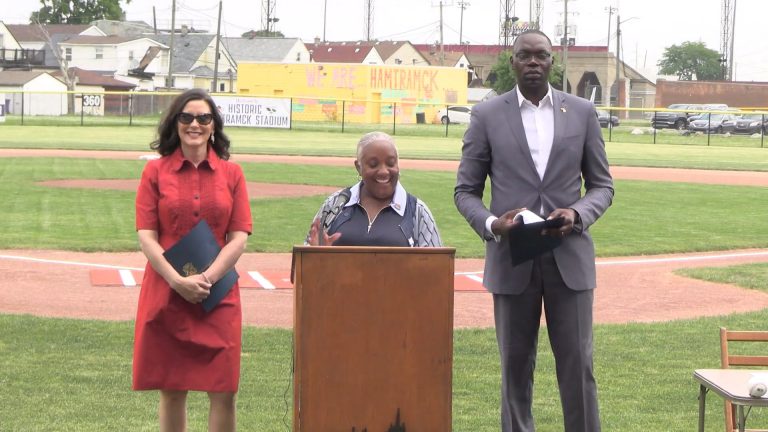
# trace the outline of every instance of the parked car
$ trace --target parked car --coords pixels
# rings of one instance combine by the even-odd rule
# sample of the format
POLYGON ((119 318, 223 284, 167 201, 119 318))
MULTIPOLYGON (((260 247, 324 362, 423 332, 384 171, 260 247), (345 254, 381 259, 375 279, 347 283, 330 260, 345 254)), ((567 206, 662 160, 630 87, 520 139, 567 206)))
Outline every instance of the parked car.
POLYGON ((597 110, 596 113, 601 127, 606 129, 609 125, 609 121, 612 127, 616 127, 620 125, 619 118, 616 116, 612 115, 608 112, 604 110, 597 110))
POLYGON ((701 104, 671 104, 666 108, 676 111, 653 112, 651 119, 651 126, 656 129, 669 128, 680 130, 685 130, 689 123, 688 117, 693 114, 691 111, 699 110, 703 109, 701 104))
POLYGON ((733 133, 746 134, 750 134, 761 133, 768 134, 768 114, 745 114, 735 120, 733 133))
POLYGON ((435 119, 443 124, 456 123, 470 123, 471 108, 464 106, 448 106, 446 111, 445 108, 438 111, 435 119))
MULTIPOLYGON (((730 108, 725 104, 703 104, 699 110, 706 111, 740 111, 736 108, 730 108)), ((706 113, 700 112, 698 113, 694 113, 688 116, 688 123, 689 123, 702 117, 706 113)))
POLYGON ((689 124, 688 129, 693 132, 708 132, 718 133, 733 132, 735 126, 736 116, 729 114, 713 114, 707 113, 702 115, 699 119, 693 121, 689 124))

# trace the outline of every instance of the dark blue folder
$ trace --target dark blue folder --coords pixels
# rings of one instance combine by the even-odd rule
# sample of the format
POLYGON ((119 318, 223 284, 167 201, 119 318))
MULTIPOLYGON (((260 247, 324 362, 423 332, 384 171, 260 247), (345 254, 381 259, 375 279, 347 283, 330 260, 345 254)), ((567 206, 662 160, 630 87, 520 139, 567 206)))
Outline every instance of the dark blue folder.
POLYGON ((513 265, 519 265, 559 246, 562 242, 561 238, 546 236, 541 234, 541 231, 546 228, 558 228, 562 226, 565 221, 561 218, 544 220, 538 222, 523 224, 509 231, 509 241, 510 253, 513 265))
MULTIPOLYGON (((201 220, 198 224, 176 243, 162 254, 181 276, 189 276, 202 273, 211 265, 221 250, 210 227, 205 220, 201 220)), ((210 312, 228 293, 239 277, 233 267, 220 279, 212 285, 209 296, 201 303, 206 312, 210 312)))

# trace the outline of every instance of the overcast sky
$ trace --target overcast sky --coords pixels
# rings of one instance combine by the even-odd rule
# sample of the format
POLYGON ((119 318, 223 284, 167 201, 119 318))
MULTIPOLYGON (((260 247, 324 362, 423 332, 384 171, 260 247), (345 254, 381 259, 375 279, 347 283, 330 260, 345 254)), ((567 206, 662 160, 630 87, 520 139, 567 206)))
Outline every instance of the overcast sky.
MULTIPOLYGON (((621 56, 627 64, 653 77, 665 48, 686 41, 699 41, 715 51, 720 51, 721 16, 721 0, 568 0, 569 24, 576 25, 576 45, 605 45, 609 31, 608 6, 617 8, 621 22, 622 39, 621 56)), ((275 28, 289 37, 299 37, 306 42, 325 35, 326 40, 359 40, 365 38, 364 0, 277 0, 273 16, 279 19, 275 28), (325 3, 327 3, 327 19, 323 20, 325 3)), ((374 0, 373 36, 380 40, 409 40, 413 43, 433 43, 440 39, 440 0, 374 0)), ((768 17, 768 0, 729 0, 737 3, 734 56, 735 60, 734 79, 744 81, 768 81, 768 40, 764 17, 768 17)), ((499 44, 499 23, 503 0, 443 0, 443 43, 458 43, 460 30, 463 40, 475 44, 499 44), (462 24, 460 2, 469 3, 464 11, 462 24)), ((223 0, 222 35, 233 37, 252 29, 262 29, 262 0, 223 0)), ((178 22, 215 32, 219 0, 176 0, 178 22)), ((154 4, 159 26, 170 27, 172 0, 134 0, 123 7, 129 20, 142 20, 152 25, 154 4)), ((0 0, 4 4, 0 11, 0 19, 7 23, 27 23, 30 13, 41 5, 35 0, 0 0)), ((564 0, 542 0, 542 29, 553 39, 555 26, 562 18, 564 0)), ((529 21, 531 0, 509 0, 515 4, 513 13, 523 21, 529 21)), ((616 52, 616 15, 613 14, 610 26, 611 35, 610 50, 616 52)))

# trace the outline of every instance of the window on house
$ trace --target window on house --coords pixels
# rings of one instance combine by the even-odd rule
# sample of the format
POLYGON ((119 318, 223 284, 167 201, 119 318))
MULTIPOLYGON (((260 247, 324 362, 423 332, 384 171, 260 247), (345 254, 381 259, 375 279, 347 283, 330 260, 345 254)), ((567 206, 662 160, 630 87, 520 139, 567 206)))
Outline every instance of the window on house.
POLYGON ((103 49, 104 48, 99 47, 95 48, 95 59, 103 59, 103 49))
POLYGON ((225 92, 225 83, 219 83, 219 91, 221 92, 225 92))
POLYGON ((67 61, 71 61, 72 59, 72 48, 65 48, 65 60, 67 61))

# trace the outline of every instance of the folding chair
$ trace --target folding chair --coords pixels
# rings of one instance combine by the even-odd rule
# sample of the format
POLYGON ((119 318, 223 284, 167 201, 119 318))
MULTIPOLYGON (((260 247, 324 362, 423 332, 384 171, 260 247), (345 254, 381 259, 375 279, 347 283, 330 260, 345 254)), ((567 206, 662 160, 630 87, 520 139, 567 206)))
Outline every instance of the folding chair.
MULTIPOLYGON (((727 369, 733 366, 757 366, 768 367, 768 343, 764 351, 767 355, 741 354, 734 354, 729 351, 729 346, 732 342, 736 342, 739 347, 742 343, 761 342, 768 342, 768 331, 735 331, 720 327, 720 333, 721 355, 721 368, 727 369)), ((729 401, 725 399, 725 414, 726 432, 731 432, 738 431, 736 412, 736 407, 729 401)), ((768 429, 747 429, 747 431, 758 432, 756 431, 768 432, 768 429)))

